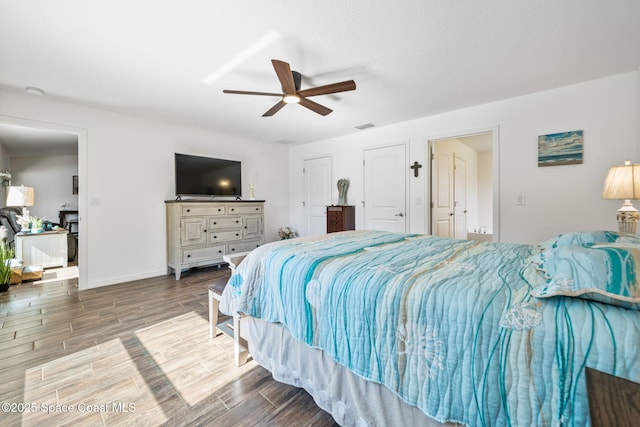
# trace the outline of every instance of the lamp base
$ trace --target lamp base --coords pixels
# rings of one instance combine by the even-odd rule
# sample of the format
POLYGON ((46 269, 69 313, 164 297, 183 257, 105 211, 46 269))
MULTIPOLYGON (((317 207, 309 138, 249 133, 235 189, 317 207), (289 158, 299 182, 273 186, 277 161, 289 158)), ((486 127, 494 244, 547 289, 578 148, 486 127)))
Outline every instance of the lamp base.
POLYGON ((635 234, 637 231, 637 225, 640 218, 640 212, 633 206, 629 200, 626 200, 624 204, 617 212, 617 218, 619 230, 621 232, 623 232, 635 234))

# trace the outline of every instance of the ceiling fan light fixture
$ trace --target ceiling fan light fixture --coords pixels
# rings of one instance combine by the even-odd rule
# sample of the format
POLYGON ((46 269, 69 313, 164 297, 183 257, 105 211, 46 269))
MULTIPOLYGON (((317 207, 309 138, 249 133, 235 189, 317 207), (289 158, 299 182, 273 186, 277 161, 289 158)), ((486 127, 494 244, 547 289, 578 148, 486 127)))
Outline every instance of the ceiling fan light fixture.
POLYGON ((300 101, 300 97, 296 94, 285 94, 283 97, 283 102, 287 103, 288 104, 295 103, 299 103, 300 101))

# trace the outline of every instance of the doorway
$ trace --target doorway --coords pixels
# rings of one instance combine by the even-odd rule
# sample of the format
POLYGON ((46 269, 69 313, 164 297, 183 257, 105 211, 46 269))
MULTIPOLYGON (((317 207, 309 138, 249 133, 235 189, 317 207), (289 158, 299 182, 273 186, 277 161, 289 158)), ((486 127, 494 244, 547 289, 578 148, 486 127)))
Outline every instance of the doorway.
MULTIPOLYGON (((77 157, 78 194, 77 198, 78 226, 76 230, 78 234, 78 241, 76 258, 78 270, 78 289, 87 289, 86 227, 82 217, 86 209, 86 169, 87 135, 86 129, 72 127, 51 123, 0 115, 0 126, 5 130, 18 131, 18 135, 12 136, 17 139, 17 144, 26 144, 26 140, 32 140, 35 144, 39 144, 37 149, 41 153, 48 153, 52 155, 60 148, 56 144, 63 144, 60 139, 68 141, 74 146, 77 157), (33 140, 34 135, 42 137, 38 140, 33 140), (21 140, 25 135, 27 139, 21 140), (47 149, 53 149, 50 153, 47 149)), ((58 211, 56 206, 49 203, 56 212, 45 215, 55 223, 58 219, 58 211)), ((68 192, 72 194, 73 178, 69 175, 68 186, 68 192)), ((36 201, 45 200, 49 193, 45 191, 40 198, 36 192, 36 201)), ((7 155, 12 155, 8 150, 7 155)), ((47 154, 39 154, 46 156, 47 154)))
POLYGON ((304 200, 303 204, 305 233, 304 235, 308 236, 321 235, 326 233, 326 207, 332 203, 333 160, 332 156, 322 156, 322 157, 306 159, 304 161, 303 173, 304 177, 304 200))
POLYGON ((431 212, 427 227, 432 235, 462 239, 475 238, 482 240, 499 241, 499 228, 498 173, 499 169, 498 148, 498 129, 494 128, 460 135, 455 135, 431 139, 427 142, 431 160, 431 183, 430 188, 431 212))

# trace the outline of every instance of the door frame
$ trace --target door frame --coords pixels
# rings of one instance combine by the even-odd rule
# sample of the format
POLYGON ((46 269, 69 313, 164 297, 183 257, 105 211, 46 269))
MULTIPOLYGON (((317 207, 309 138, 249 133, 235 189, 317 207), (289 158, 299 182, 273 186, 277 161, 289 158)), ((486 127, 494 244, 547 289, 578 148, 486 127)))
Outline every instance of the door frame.
POLYGON ((491 133, 492 137, 492 168, 493 190, 493 241, 496 242, 500 241, 500 170, 499 133, 499 125, 495 125, 471 129, 454 131, 433 135, 425 138, 425 163, 429 165, 429 170, 428 181, 425 185, 425 191, 424 198, 428 201, 425 218, 425 229, 432 235, 431 188, 432 175, 431 164, 431 156, 433 144, 443 140, 466 137, 481 134, 491 133))
POLYGON ((87 222, 88 218, 87 211, 87 169, 88 137, 87 129, 60 124, 16 117, 0 114, 0 123, 1 123, 42 130, 49 131, 63 132, 76 135, 78 140, 78 177, 79 181, 78 202, 78 243, 77 247, 78 271, 78 289, 82 290, 87 289, 88 268, 87 233, 87 222))

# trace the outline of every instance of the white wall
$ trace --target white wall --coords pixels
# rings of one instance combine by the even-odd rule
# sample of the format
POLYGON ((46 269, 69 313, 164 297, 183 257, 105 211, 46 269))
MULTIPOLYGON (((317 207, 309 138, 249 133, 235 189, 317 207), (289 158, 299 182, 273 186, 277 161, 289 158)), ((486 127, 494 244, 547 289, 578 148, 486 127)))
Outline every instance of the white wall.
POLYGON ((29 209, 31 215, 49 220, 55 223, 59 222, 58 213, 62 204, 68 203, 71 210, 78 207, 78 196, 72 194, 72 176, 78 174, 78 155, 58 155, 44 157, 13 157, 11 161, 12 185, 22 185, 33 187, 35 191, 35 205, 29 209))
POLYGON ((265 199, 265 236, 268 241, 277 239, 277 227, 288 223, 287 149, 284 145, 258 141, 251 141, 210 131, 150 120, 53 100, 47 97, 37 97, 4 89, 0 91, 0 120, 35 122, 45 127, 49 124, 80 129, 86 136, 86 151, 82 136, 79 141, 80 211, 80 257, 86 252, 86 269, 82 268, 84 260, 80 260, 81 274, 85 274, 87 288, 166 274, 166 228, 164 200, 174 198, 174 152, 234 159, 243 161, 243 194, 248 195, 249 182, 255 183, 257 199, 265 199), (82 166, 86 161, 86 171, 82 166))
MULTIPOLYGON (((426 165, 426 140, 439 139, 442 135, 461 134, 476 130, 499 126, 500 241, 534 243, 560 232, 591 229, 616 229, 615 212, 620 202, 601 200, 602 184, 609 167, 621 163, 627 158, 638 161, 638 71, 601 79, 378 128, 355 132, 347 136, 291 147, 289 151, 290 165, 290 193, 293 201, 302 200, 303 191, 301 174, 303 158, 331 152, 334 156, 334 178, 346 176, 352 178, 349 198, 358 204, 356 227, 362 228, 362 209, 359 203, 362 199, 362 148, 405 140, 410 142, 410 163, 417 160, 426 165), (537 168, 537 137, 542 134, 584 129, 584 164, 537 168), (516 196, 524 193, 527 202, 526 206, 516 206, 516 196)), ((425 170, 419 178, 409 177, 409 224, 411 232, 424 232, 429 216, 425 178, 430 174, 425 170)), ((291 224, 301 229, 302 209, 298 203, 291 203, 291 224)))

